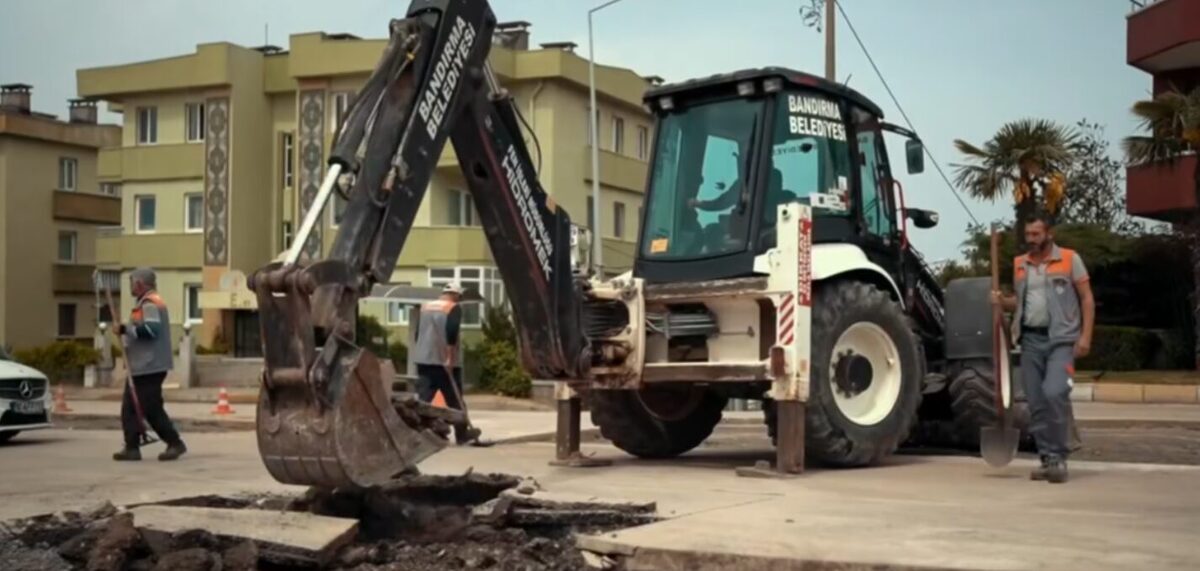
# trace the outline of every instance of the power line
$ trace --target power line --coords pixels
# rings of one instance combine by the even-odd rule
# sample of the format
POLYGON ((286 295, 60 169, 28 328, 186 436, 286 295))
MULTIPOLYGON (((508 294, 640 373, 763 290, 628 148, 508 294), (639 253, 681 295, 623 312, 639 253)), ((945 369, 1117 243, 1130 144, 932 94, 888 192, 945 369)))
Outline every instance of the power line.
MULTIPOLYGON (((843 6, 844 2, 835 2, 836 7, 846 22, 856 41, 864 53, 868 61, 885 88, 890 98, 901 114, 910 130, 918 132, 902 106, 899 102, 852 23, 843 6)), ((976 225, 980 223, 949 179, 927 145, 921 144, 937 171, 960 205, 976 225)))

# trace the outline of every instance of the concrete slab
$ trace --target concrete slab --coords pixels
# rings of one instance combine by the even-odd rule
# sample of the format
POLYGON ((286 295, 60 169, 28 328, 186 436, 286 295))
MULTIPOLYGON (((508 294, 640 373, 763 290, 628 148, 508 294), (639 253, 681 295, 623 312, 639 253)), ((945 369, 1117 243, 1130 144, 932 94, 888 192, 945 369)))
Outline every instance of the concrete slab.
POLYGON ((976 460, 971 462, 917 461, 873 470, 812 472, 807 476, 771 486, 783 494, 735 507, 699 512, 614 533, 580 538, 581 547, 604 554, 624 556, 629 569, 800 569, 865 565, 895 568, 1016 569, 1191 569, 1200 554, 1195 538, 1200 499, 1178 487, 1200 484, 1200 473, 1192 469, 1184 474, 1105 472, 1074 465, 1074 481, 1062 486, 1030 482, 1026 474, 1032 464, 1024 460, 1003 470, 991 471, 976 460), (1162 493, 1165 484, 1188 497, 1162 493))
POLYGON ((1074 402, 1092 402, 1094 399, 1094 383, 1076 383, 1072 388, 1070 395, 1071 400, 1074 402))
POLYGON ((352 540, 358 526, 357 520, 322 516, 306 513, 248 509, 228 509, 152 505, 136 507, 130 511, 138 528, 168 533, 173 533, 196 529, 202 529, 221 536, 253 540, 270 558, 280 560, 306 560, 321 563, 328 561, 334 551, 352 540))

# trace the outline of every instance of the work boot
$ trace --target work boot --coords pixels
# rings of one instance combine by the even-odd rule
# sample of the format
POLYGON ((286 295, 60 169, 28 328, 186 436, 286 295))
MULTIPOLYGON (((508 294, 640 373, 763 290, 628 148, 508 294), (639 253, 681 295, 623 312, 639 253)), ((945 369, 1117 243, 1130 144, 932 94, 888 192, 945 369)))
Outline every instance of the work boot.
POLYGON ((176 443, 168 445, 167 449, 158 456, 159 461, 170 461, 178 459, 181 456, 188 450, 182 440, 176 443))
POLYGON ((125 448, 112 455, 114 461, 139 461, 143 458, 139 449, 135 448, 125 448))
POLYGON ((1049 459, 1044 456, 1040 456, 1040 465, 1030 473, 1030 479, 1034 481, 1045 481, 1047 478, 1047 474, 1049 467, 1049 459))
POLYGON ((460 445, 466 444, 478 440, 481 435, 481 430, 473 426, 469 426, 464 428, 455 429, 456 443, 460 445))
POLYGON ((1068 473, 1066 461, 1059 459, 1051 461, 1046 471, 1046 479, 1051 483, 1065 483, 1068 479, 1068 473))

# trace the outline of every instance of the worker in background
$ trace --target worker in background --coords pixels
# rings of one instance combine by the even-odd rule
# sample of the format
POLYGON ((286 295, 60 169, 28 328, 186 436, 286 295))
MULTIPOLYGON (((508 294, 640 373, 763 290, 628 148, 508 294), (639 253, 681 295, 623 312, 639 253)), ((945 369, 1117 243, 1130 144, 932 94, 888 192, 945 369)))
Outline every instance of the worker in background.
MULTIPOLYGON (((155 432, 167 445, 167 449, 158 456, 161 461, 175 460, 186 452, 186 447, 165 410, 162 392, 164 380, 173 366, 173 358, 169 312, 165 303, 156 291, 156 274, 148 268, 138 268, 130 274, 131 292, 136 301, 129 322, 117 326, 119 335, 123 336, 126 349, 126 364, 133 378, 132 384, 146 421, 155 432)), ((112 455, 115 461, 141 461, 139 436, 142 428, 130 391, 131 387, 126 384, 121 413, 125 444, 124 449, 112 455)))
POLYGON ((1046 215, 1037 215, 1025 224, 1024 233, 1028 253, 1014 259, 1014 296, 992 291, 992 302, 1014 313, 1012 325, 1014 342, 1021 346, 1021 373, 1031 414, 1030 430, 1036 441, 1041 463, 1031 474, 1031 479, 1062 483, 1068 480, 1067 458, 1071 450, 1073 417, 1070 398, 1075 359, 1089 355, 1095 315, 1093 294, 1085 264, 1077 252, 1055 245, 1052 224, 1046 215))
MULTIPOLYGON (((421 308, 416 340, 414 361, 417 366, 419 398, 425 402, 431 402, 436 392, 440 392, 451 409, 464 410, 458 396, 462 394, 462 377, 460 335, 462 309, 459 303, 462 293, 461 286, 456 282, 451 282, 444 287, 439 299, 423 304, 421 308)), ((462 444, 478 439, 480 431, 464 422, 454 424, 456 443, 462 444)))

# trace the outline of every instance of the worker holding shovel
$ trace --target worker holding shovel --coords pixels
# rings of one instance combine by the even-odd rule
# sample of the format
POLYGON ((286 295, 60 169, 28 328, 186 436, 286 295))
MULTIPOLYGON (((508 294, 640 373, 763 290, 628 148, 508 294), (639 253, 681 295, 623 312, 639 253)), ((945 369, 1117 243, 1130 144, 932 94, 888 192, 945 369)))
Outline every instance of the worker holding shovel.
MULTIPOLYGON (((448 407, 467 413, 465 401, 462 397, 461 377, 462 373, 459 339, 462 310, 459 302, 463 291, 458 283, 452 282, 444 286, 440 298, 422 305, 417 333, 414 361, 417 366, 419 398, 425 402, 431 402, 436 392, 441 391, 448 407)), ((471 426, 469 419, 454 425, 456 443, 479 442, 480 430, 471 426)))
POLYGON ((1042 465, 1031 474, 1032 479, 1060 483, 1068 480, 1067 458, 1071 450, 1073 418, 1070 397, 1075 359, 1086 356, 1090 352, 1095 314, 1094 298, 1087 271, 1078 253, 1054 244, 1053 228, 1048 217, 1039 214, 1025 223, 1024 232, 1028 253, 1018 256, 1014 262, 1014 281, 1016 296, 1006 296, 997 291, 992 292, 993 303, 1013 312, 1013 339, 1021 345, 1021 374, 1031 413, 1030 430, 1036 441, 1042 465))
POLYGON ((156 291, 156 275, 151 269, 139 268, 130 274, 131 291, 136 301, 128 322, 117 326, 116 333, 120 336, 125 353, 128 374, 121 413, 125 444, 123 449, 112 456, 116 461, 132 461, 141 460, 140 446, 144 435, 143 419, 167 445, 167 449, 159 455, 159 461, 175 460, 186 452, 186 448, 164 408, 162 393, 162 386, 166 376, 173 367, 169 314, 165 303, 156 291))

